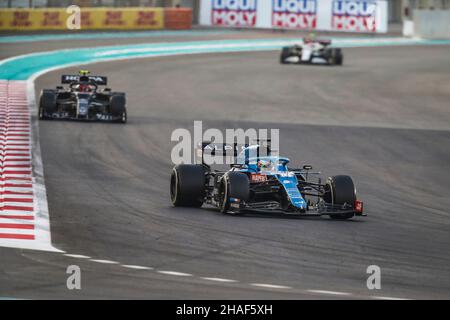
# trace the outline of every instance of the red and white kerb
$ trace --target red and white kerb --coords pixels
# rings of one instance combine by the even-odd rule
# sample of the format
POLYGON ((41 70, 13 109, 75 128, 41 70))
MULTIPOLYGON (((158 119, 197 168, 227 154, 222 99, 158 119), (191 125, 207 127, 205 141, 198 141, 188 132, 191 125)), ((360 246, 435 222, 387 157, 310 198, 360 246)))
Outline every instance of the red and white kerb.
POLYGON ((35 240, 35 216, 33 188, 30 137, 30 116, 27 99, 26 81, 0 81, 0 242, 4 239, 18 239, 26 241, 35 240))

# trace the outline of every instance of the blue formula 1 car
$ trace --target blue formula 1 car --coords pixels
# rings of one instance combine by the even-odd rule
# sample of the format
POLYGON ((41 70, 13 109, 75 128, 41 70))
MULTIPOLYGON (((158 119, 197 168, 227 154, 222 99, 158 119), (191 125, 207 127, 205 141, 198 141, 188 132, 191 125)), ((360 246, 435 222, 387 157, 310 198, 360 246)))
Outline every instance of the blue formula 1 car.
MULTIPOLYGON (((316 216, 327 215, 334 219, 349 219, 355 216, 363 216, 363 202, 357 199, 353 181, 350 176, 342 175, 329 177, 324 184, 319 177, 320 172, 312 172, 312 166, 306 164, 300 169, 292 169, 288 167, 289 159, 271 155, 270 150, 260 157, 260 145, 244 146, 237 157, 238 148, 234 146, 237 161, 231 165, 231 169, 225 171, 215 170, 205 163, 193 165, 182 164, 174 167, 171 176, 170 190, 171 200, 175 207, 200 207, 205 203, 215 206, 223 213, 239 214, 251 210, 265 211, 274 210, 289 214, 307 216, 316 216), (310 181, 310 177, 316 177, 314 182, 310 181)), ((227 151, 224 146, 212 146, 208 143, 202 143, 202 157, 206 147, 215 153, 227 151)))

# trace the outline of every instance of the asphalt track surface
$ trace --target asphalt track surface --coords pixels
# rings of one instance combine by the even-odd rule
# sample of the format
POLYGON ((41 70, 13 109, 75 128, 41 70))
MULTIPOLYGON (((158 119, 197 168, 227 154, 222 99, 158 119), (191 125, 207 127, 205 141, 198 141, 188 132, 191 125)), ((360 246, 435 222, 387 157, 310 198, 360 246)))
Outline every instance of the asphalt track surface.
MULTIPOLYGON (((216 34, 212 35, 207 33, 203 34, 200 29, 189 35, 180 36, 174 33, 170 36, 150 37, 144 35, 141 37, 118 38, 88 39, 81 39, 60 41, 58 40, 34 42, 24 42, 4 43, 0 43, 0 59, 2 59, 20 54, 24 54, 43 51, 58 50, 68 48, 76 48, 102 46, 112 46, 117 45, 162 42, 179 42, 190 41, 213 40, 251 39, 257 39, 295 37, 300 37, 306 34, 300 33, 273 31, 275 32, 259 31, 247 32, 237 31, 233 32, 232 30, 220 31, 216 34)), ((339 33, 330 33, 330 35, 337 36, 345 36, 345 34, 339 33)))
MULTIPOLYGON (((0 296, 19 298, 200 298, 235 299, 245 298, 307 299, 387 297, 441 299, 450 298, 450 212, 450 115, 448 102, 450 98, 450 46, 346 49, 344 67, 285 66, 278 63, 278 52, 194 55, 102 63, 86 66, 95 74, 108 75, 112 89, 127 92, 129 123, 125 125, 50 121, 40 122, 40 135, 54 246, 69 253, 116 261, 121 264, 147 266, 153 270, 138 270, 50 253, 0 248, 0 296), (171 207, 169 197, 171 134, 175 128, 192 129, 194 120, 203 120, 204 128, 280 128, 281 153, 291 158, 293 164, 311 163, 325 175, 350 174, 356 182, 358 193, 369 216, 348 221, 333 221, 327 218, 297 218, 274 214, 255 214, 239 217, 223 215, 209 208, 183 209, 171 207), (82 272, 82 290, 69 291, 66 287, 66 267, 72 264, 80 265, 82 272), (366 288, 366 267, 377 264, 382 269, 382 290, 370 291, 366 288), (324 290, 352 293, 347 297, 305 290, 324 290), (234 284, 207 280, 201 277, 223 278, 237 280, 234 284), (171 270, 194 276, 169 275, 154 270, 171 270), (292 288, 256 287, 252 283, 273 284, 292 288)), ((44 74, 36 80, 36 91, 55 86, 61 73, 77 72, 77 67, 44 74)))

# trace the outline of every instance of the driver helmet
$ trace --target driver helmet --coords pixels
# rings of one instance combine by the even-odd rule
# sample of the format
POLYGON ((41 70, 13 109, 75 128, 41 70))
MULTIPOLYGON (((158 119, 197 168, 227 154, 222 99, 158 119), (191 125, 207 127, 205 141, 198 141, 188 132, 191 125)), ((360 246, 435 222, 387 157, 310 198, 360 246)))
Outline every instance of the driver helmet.
POLYGON ((304 37, 303 41, 305 44, 310 43, 311 43, 315 42, 316 38, 316 34, 314 33, 310 33, 305 37, 304 37))
POLYGON ((273 163, 269 160, 264 159, 260 159, 257 163, 258 168, 261 172, 261 170, 266 170, 271 168, 272 164, 273 163))
POLYGON ((89 92, 90 90, 90 84, 89 77, 85 76, 81 76, 79 79, 79 83, 78 90, 81 92, 89 92))

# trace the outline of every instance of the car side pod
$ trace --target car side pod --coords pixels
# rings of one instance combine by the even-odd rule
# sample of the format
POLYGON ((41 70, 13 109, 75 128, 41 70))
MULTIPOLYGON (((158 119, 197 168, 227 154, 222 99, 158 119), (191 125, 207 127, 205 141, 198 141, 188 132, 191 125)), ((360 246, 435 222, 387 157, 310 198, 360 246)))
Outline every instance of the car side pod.
POLYGON ((363 202, 359 200, 355 200, 354 209, 355 207, 355 214, 361 216, 365 216, 367 215, 363 213, 363 202))

